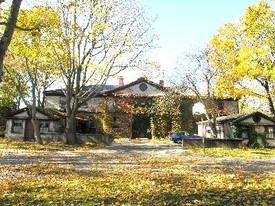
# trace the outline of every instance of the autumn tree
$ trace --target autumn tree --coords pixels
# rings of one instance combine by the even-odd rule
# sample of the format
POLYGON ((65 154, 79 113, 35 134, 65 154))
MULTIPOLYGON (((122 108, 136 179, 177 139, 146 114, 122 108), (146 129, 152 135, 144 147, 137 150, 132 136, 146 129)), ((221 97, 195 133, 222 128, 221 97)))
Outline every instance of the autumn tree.
POLYGON ((179 59, 178 64, 174 70, 174 75, 171 82, 176 87, 179 94, 187 95, 196 97, 197 101, 204 105, 207 108, 203 115, 207 120, 211 129, 212 136, 217 138, 216 122, 216 118, 219 114, 218 113, 216 101, 217 97, 216 90, 216 83, 217 73, 212 67, 208 59, 209 49, 205 48, 203 49, 195 49, 191 52, 187 52, 182 55, 179 59))
POLYGON ((6 124, 6 120, 5 116, 14 109, 18 108, 17 107, 16 101, 18 96, 17 92, 11 79, 9 79, 7 75, 5 75, 2 80, 1 84, 0 85, 0 136, 4 135, 5 128, 6 124))
MULTIPOLYGON (((4 30, 1 37, 0 42, 0 83, 3 75, 3 64, 5 55, 12 38, 16 24, 22 0, 12 0, 12 2, 8 15, 3 15, 3 13, 2 11, 0 16, 1 20, 0 24, 3 25, 4 25, 4 30)), ((5 1, 0 1, 0 12, 2 8, 2 6, 1 4, 5 1)))
POLYGON ((88 1, 74 0, 67 1, 59 0, 58 10, 60 11, 60 17, 61 21, 59 27, 52 31, 52 37, 55 41, 52 45, 52 49, 55 53, 55 62, 59 65, 59 69, 61 73, 61 82, 65 85, 63 90, 66 100, 66 128, 67 144, 76 144, 76 121, 75 117, 80 107, 100 92, 103 86, 109 78, 128 68, 135 68, 142 59, 142 54, 151 49, 153 38, 149 34, 149 30, 151 26, 151 21, 146 14, 145 10, 135 1, 130 0, 92 0, 88 1))
POLYGON ((218 86, 220 93, 226 93, 230 95, 237 95, 246 97, 251 96, 258 97, 262 102, 266 100, 268 102, 270 114, 271 114, 275 117, 274 101, 275 95, 274 87, 275 85, 275 55, 274 51, 275 45, 275 13, 269 4, 262 0, 256 5, 250 6, 243 17, 236 23, 229 23, 220 28, 218 32, 211 41, 210 59, 212 64, 220 74, 218 81, 218 86))
POLYGON ((46 6, 37 6, 31 10, 21 10, 18 19, 18 25, 27 28, 35 28, 27 31, 19 29, 15 31, 8 55, 5 62, 5 73, 12 79, 13 84, 16 88, 18 93, 25 104, 28 108, 31 114, 31 119, 34 129, 34 136, 37 142, 41 144, 43 143, 39 132, 40 125, 39 121, 36 119, 37 107, 43 107, 43 100, 45 99, 40 97, 41 93, 47 89, 54 81, 53 74, 56 73, 54 65, 52 62, 53 53, 49 48, 49 46, 52 42, 48 34, 58 21, 58 13, 54 10, 46 6))

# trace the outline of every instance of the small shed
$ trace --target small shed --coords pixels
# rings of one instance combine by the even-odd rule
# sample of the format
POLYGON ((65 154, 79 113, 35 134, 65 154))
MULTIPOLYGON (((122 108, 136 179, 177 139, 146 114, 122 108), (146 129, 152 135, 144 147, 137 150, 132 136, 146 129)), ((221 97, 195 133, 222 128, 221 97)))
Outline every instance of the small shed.
MULTIPOLYGON (((271 146, 275 145, 275 119, 268 116, 260 112, 254 112, 246 114, 234 114, 226 116, 218 117, 217 120, 217 137, 221 139, 229 139, 236 138, 236 134, 238 131, 239 136, 245 141, 249 140, 249 136, 248 132, 249 128, 253 127, 258 134, 264 135, 267 141, 271 146)), ((211 131, 207 121, 202 121, 197 123, 198 127, 198 134, 207 138, 211 137, 211 131)))
MULTIPOLYGON (((34 130, 33 125, 31 121, 31 114, 28 108, 26 107, 10 113, 7 117, 6 128, 5 133, 5 137, 21 141, 34 141, 34 130)), ((36 118, 39 122, 40 126, 40 130, 41 136, 44 141, 49 141, 46 139, 51 138, 50 142, 52 140, 56 141, 64 135, 61 134, 62 128, 62 122, 59 116, 53 114, 49 111, 37 108, 36 118)))

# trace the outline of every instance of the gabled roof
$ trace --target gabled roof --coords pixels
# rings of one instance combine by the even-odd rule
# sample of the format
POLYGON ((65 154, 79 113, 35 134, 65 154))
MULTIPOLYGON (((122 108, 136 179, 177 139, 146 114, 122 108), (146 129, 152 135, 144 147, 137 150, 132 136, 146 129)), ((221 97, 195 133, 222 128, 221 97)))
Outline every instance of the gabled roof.
MULTIPOLYGON (((38 113, 40 113, 50 118, 50 119, 57 120, 61 118, 57 115, 51 112, 47 109, 38 108, 38 106, 36 109, 38 113)), ((6 117, 11 119, 16 115, 26 112, 27 112, 30 118, 30 112, 28 108, 29 107, 24 107, 24 108, 14 111, 8 114, 6 117)))
MULTIPOLYGON (((241 124, 241 122, 250 118, 254 118, 256 117, 255 121, 255 125, 257 123, 256 119, 259 117, 263 118, 272 122, 275 124, 275 119, 264 114, 260 112, 257 111, 255 112, 243 114, 233 114, 225 116, 217 117, 217 123, 231 122, 232 124, 236 125, 241 124)), ((207 120, 203 121, 197 122, 197 124, 201 124, 208 123, 208 121, 207 120)))
POLYGON ((231 115, 217 117, 217 122, 220 122, 233 121, 247 114, 229 114, 231 115))
POLYGON ((165 87, 161 85, 148 80, 149 79, 143 78, 145 77, 141 77, 136 80, 130 83, 120 87, 118 87, 114 89, 107 91, 106 94, 120 93, 119 92, 121 91, 138 84, 143 83, 143 82, 148 84, 162 91, 166 91, 165 87))
MULTIPOLYGON (((54 90, 49 90, 45 91, 45 95, 48 96, 64 96, 64 90, 66 89, 58 89, 54 90)), ((103 93, 107 91, 112 90, 118 87, 117 85, 104 85, 100 92, 101 93, 103 93)), ((90 85, 88 86, 87 86, 83 89, 86 90, 87 90, 93 87, 95 87, 96 89, 97 85, 90 85)))
POLYGON ((275 119, 264 114, 258 111, 255 112, 243 114, 233 114, 226 116, 222 116, 217 118, 217 122, 219 122, 220 123, 229 121, 233 123, 233 124, 237 124, 247 119, 257 117, 261 117, 275 123, 275 119))
POLYGON ((258 112, 254 112, 247 114, 245 114, 234 120, 233 123, 236 124, 244 120, 253 117, 251 118, 256 117, 258 116, 266 119, 270 121, 275 123, 275 119, 268 116, 262 113, 257 111, 258 112))

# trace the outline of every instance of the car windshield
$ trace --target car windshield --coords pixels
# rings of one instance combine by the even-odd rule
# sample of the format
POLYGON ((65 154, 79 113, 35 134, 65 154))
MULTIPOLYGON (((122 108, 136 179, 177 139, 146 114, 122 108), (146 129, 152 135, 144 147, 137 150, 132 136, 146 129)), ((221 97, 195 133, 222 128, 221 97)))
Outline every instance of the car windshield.
POLYGON ((189 134, 187 132, 183 131, 176 133, 179 135, 187 135, 188 137, 189 134))

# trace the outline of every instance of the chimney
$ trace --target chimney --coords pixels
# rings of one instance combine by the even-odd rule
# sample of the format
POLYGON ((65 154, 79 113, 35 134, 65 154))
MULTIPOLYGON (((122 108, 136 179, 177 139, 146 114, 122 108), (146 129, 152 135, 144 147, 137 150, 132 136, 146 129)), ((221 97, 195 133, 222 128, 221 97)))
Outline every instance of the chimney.
POLYGON ((124 85, 124 80, 123 76, 118 76, 118 85, 119 87, 123 87, 124 85))
POLYGON ((163 87, 164 87, 164 80, 159 80, 159 85, 163 87))

